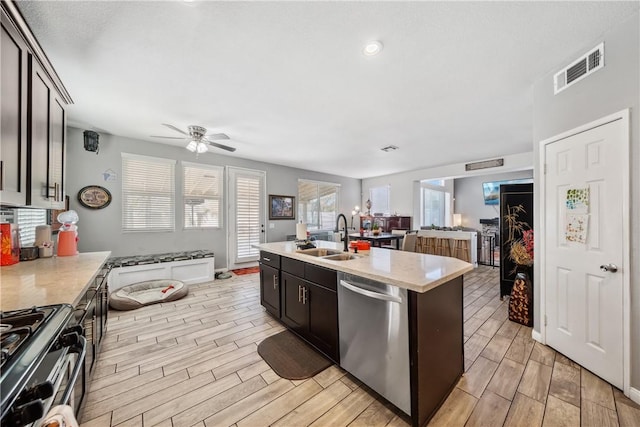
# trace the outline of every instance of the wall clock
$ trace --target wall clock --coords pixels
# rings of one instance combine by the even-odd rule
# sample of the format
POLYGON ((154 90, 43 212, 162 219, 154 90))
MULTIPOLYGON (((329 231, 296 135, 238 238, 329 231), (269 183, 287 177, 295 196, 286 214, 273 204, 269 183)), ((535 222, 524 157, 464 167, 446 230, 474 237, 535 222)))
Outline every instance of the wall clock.
POLYGON ((105 188, 100 186, 95 185, 91 185, 83 188, 78 192, 78 200, 81 205, 88 208, 93 209, 101 209, 109 205, 112 199, 111 193, 105 188))

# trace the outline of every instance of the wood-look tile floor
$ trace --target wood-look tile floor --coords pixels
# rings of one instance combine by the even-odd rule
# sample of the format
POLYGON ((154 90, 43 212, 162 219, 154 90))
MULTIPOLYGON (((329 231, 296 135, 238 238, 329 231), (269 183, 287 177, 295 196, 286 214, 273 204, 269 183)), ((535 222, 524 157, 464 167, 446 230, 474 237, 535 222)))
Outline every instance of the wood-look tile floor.
MULTIPOLYGON (((307 380, 293 381, 279 378, 257 354, 257 344, 266 337, 283 330, 283 326, 264 311, 259 302, 258 273, 192 286, 188 297, 174 303, 151 306, 128 312, 110 312, 108 329, 81 419, 82 426, 238 426, 407 426, 410 419, 335 365, 307 380)), ((499 269, 482 266, 464 277, 465 360, 466 372, 429 425, 438 426, 640 426, 640 406, 629 400, 618 390, 552 349, 531 339, 531 329, 507 320, 507 300, 499 301, 499 269)))

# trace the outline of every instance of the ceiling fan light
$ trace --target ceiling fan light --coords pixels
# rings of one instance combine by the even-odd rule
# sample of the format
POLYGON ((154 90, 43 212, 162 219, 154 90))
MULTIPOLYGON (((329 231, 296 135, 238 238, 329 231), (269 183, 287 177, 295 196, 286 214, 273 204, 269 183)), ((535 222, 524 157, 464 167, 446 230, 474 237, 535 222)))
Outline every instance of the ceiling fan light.
POLYGON ((198 154, 204 153, 208 151, 207 145, 206 144, 202 142, 198 142, 197 145, 196 150, 198 154))
POLYGON ((376 55, 381 52, 382 48, 383 50, 383 44, 379 41, 375 40, 366 43, 363 49, 363 54, 367 56, 372 56, 376 55))
POLYGON ((193 140, 191 140, 185 148, 190 151, 193 152, 195 152, 197 147, 197 142, 193 140))

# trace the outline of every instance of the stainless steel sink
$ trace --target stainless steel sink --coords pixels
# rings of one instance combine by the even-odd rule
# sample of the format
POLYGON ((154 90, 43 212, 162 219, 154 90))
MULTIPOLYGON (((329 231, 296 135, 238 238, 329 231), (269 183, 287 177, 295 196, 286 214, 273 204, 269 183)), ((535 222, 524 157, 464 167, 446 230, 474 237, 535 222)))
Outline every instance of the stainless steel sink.
POLYGON ((343 261, 355 259, 359 258, 359 256, 348 253, 341 252, 343 253, 341 253, 336 254, 322 257, 323 259, 337 261, 343 261))
POLYGON ((303 254, 318 257, 325 257, 329 255, 333 255, 342 254, 342 251, 333 249, 321 248, 312 248, 308 249, 299 250, 296 252, 303 254))

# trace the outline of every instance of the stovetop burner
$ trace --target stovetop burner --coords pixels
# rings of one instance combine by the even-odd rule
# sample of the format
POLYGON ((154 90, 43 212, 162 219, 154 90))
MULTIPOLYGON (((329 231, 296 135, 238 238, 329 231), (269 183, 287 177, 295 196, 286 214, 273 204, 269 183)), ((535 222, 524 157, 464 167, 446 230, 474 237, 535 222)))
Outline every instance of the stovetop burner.
POLYGON ((33 308, 8 312, 0 312, 0 368, 7 362, 19 351, 21 347, 43 322, 54 310, 51 308, 39 308, 33 307, 33 308))

